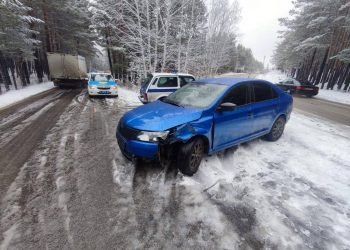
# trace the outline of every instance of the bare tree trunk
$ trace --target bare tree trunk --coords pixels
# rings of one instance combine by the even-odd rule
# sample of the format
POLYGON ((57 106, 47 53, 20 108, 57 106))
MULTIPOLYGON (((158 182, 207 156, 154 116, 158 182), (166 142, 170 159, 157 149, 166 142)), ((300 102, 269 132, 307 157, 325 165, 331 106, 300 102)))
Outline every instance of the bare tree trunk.
POLYGON ((0 53, 0 68, 2 79, 3 80, 5 85, 5 88, 8 92, 9 88, 9 85, 11 85, 11 81, 8 70, 7 61, 7 60, 1 52, 0 53))
POLYGON ((167 57, 167 53, 168 37, 170 22, 170 12, 171 4, 170 0, 165 0, 166 9, 165 14, 166 12, 166 18, 164 23, 165 29, 164 37, 163 54, 162 66, 161 71, 163 72, 165 68, 166 64, 167 57))
MULTIPOLYGON (((325 71, 325 67, 329 52, 329 47, 328 47, 324 55, 324 57, 319 69, 317 76, 315 80, 315 85, 319 85, 321 78, 325 71)), ((323 85, 322 83, 322 87, 323 89, 323 85)))
POLYGON ((141 20, 140 15, 139 3, 138 1, 140 0, 135 0, 136 10, 138 25, 138 30, 139 36, 138 41, 141 51, 142 62, 143 68, 142 76, 145 77, 147 73, 146 67, 145 56, 143 41, 142 28, 141 20))
POLYGON ((182 27, 184 15, 184 0, 182 0, 181 3, 181 14, 180 19, 179 32, 178 37, 179 35, 178 43, 178 47, 177 64, 177 69, 180 73, 181 69, 181 62, 182 44, 182 31, 183 27, 182 27))
MULTIPOLYGON (((191 29, 187 43, 185 56, 185 60, 184 67, 185 71, 188 71, 188 64, 190 48, 190 45, 192 41, 193 35, 193 30, 191 29)), ((191 9, 191 20, 190 25, 192 28, 194 21, 194 8, 195 0, 192 0, 191 9)))
POLYGON ((154 57, 154 61, 153 72, 157 72, 158 62, 158 44, 159 26, 159 17, 160 13, 159 12, 160 8, 159 4, 159 0, 155 0, 156 4, 155 10, 156 8, 155 19, 155 46, 154 53, 155 53, 154 57))
POLYGON ((148 33, 147 40, 148 44, 147 48, 148 52, 148 70, 152 69, 151 51, 151 28, 150 11, 150 6, 149 0, 145 0, 146 8, 146 15, 147 29, 148 33))
POLYGON ((18 88, 15 75, 15 64, 13 60, 13 65, 10 66, 10 69, 14 85, 16 90, 18 89, 18 88))
POLYGON ((106 39, 107 51, 108 59, 110 70, 110 71, 113 75, 113 68, 112 57, 110 49, 109 33, 110 32, 106 31, 106 39))

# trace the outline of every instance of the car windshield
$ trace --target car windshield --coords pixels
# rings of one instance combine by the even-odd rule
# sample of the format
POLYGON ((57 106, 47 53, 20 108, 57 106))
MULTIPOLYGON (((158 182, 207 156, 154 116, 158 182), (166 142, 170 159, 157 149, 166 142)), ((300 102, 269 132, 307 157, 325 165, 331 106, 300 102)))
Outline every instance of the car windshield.
POLYGON ((210 106, 213 102, 215 100, 228 88, 228 86, 219 84, 210 84, 194 83, 190 83, 171 94, 162 101, 164 102, 179 106, 189 106, 199 108, 204 108, 210 106))
POLYGON ((112 80, 112 76, 107 74, 92 74, 91 77, 92 81, 100 81, 98 82, 104 81, 108 81, 112 80))

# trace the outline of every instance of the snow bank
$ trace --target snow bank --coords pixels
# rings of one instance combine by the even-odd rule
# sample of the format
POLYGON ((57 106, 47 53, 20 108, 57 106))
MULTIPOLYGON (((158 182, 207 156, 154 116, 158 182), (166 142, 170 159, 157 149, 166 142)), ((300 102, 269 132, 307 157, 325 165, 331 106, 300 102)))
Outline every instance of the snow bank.
POLYGON ((139 101, 137 92, 130 90, 127 89, 123 87, 119 87, 118 89, 119 95, 120 100, 129 106, 138 106, 142 104, 140 101, 139 101))
POLYGON ((341 91, 331 90, 320 89, 319 93, 315 98, 326 100, 339 103, 350 105, 350 93, 341 91))
POLYGON ((39 84, 34 84, 19 90, 12 90, 1 95, 0 96, 0 108, 4 107, 34 95, 45 91, 54 88, 54 86, 52 82, 47 82, 39 84))

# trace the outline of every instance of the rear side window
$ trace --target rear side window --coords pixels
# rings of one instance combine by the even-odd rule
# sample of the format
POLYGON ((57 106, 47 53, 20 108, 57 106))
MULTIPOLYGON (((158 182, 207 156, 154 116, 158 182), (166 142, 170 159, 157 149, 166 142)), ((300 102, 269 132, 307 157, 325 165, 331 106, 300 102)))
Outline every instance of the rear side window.
POLYGON ((142 81, 141 86, 145 88, 147 88, 151 81, 153 77, 154 76, 150 75, 142 81))
POLYGON ((236 104, 237 106, 241 106, 245 105, 249 103, 248 92, 248 86, 247 84, 243 84, 234 88, 224 99, 222 103, 228 102, 236 104))
POLYGON ((189 83, 190 83, 195 80, 193 77, 189 76, 180 76, 180 87, 182 87, 189 83))
POLYGON ((177 87, 178 85, 178 81, 177 77, 160 77, 157 84, 158 87, 177 87))
POLYGON ((272 87, 266 84, 260 83, 255 83, 253 84, 254 94, 254 98, 255 102, 259 102, 276 98, 278 97, 278 94, 272 88, 272 87))

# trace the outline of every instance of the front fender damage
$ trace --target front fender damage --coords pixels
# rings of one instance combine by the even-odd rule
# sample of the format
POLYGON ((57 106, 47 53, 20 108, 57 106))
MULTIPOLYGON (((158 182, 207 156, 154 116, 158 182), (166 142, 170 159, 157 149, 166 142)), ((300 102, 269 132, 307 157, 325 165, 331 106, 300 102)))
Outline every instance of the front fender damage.
POLYGON ((167 139, 159 142, 159 145, 158 158, 162 166, 168 167, 174 158, 176 161, 178 152, 179 147, 188 141, 195 135, 196 135, 196 131, 194 127, 190 124, 184 124, 171 131, 167 139))

